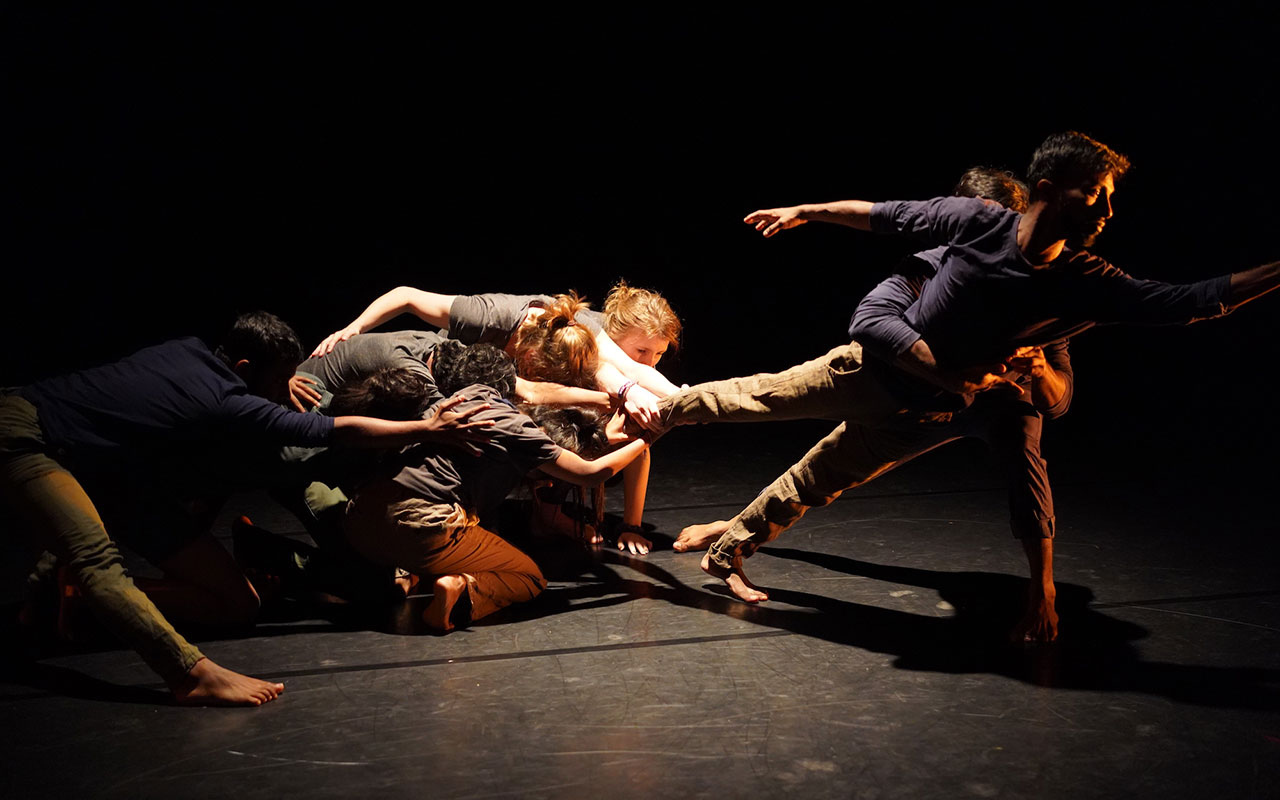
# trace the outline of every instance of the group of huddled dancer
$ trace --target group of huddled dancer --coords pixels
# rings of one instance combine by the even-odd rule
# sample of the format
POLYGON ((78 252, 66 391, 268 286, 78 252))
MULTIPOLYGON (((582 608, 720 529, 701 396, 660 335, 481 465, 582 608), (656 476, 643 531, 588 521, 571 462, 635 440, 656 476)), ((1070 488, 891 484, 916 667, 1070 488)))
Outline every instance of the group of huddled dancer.
MULTIPOLYGON (((301 581, 336 579, 358 594, 400 575, 435 579, 432 601, 422 615, 427 625, 442 633, 540 593, 547 583, 531 558, 479 523, 482 516, 531 475, 569 485, 592 486, 631 468, 619 547, 643 554, 651 545, 640 529, 657 398, 675 389, 652 367, 679 336, 680 323, 660 295, 619 284, 600 315, 575 296, 446 296, 402 287, 377 300, 355 323, 330 337, 307 360, 293 328, 266 311, 241 315, 215 350, 193 337, 143 349, 120 361, 10 389, 0 394, 0 490, 38 559, 18 621, 31 629, 52 615, 68 634, 69 603, 90 609, 105 628, 134 648, 182 704, 257 704, 274 699, 284 687, 221 668, 185 639, 170 622, 215 626, 252 624, 258 611, 280 561, 257 563, 254 559, 281 552, 277 538, 243 518, 235 524, 236 557, 215 539, 209 527, 228 495, 250 488, 266 488, 301 517, 316 541, 316 570, 294 558, 301 581), (407 310, 444 330, 384 333, 360 332, 407 310), (117 539, 157 568, 162 578, 133 578, 127 573, 117 539)), ((588 527, 584 540, 598 544, 599 533, 588 527)))
MULTIPOLYGON (((1068 339, 1099 323, 1183 324, 1222 315, 1280 285, 1280 265, 1271 264, 1185 285, 1135 279, 1088 251, 1114 211, 1110 200, 1129 160, 1087 135, 1071 132, 1051 136, 1035 151, 1025 182, 1006 171, 978 167, 965 173, 952 196, 923 201, 849 201, 758 210, 744 220, 767 237, 813 220, 914 237, 931 246, 903 260, 854 310, 847 343, 785 371, 676 387, 653 367, 680 338, 680 323, 661 295, 619 284, 598 313, 574 296, 444 295, 401 286, 377 299, 350 324, 329 336, 305 360, 293 330, 267 313, 242 316, 216 351, 190 338, 145 349, 117 363, 8 390, 0 400, 0 488, 43 557, 31 584, 75 588, 107 628, 137 650, 182 703, 258 704, 275 698, 284 687, 220 668, 187 642, 165 619, 218 625, 251 623, 262 600, 243 567, 279 544, 245 519, 235 525, 236 560, 207 530, 222 498, 248 486, 266 487, 301 518, 318 547, 308 557, 287 556, 305 579, 403 596, 419 577, 434 581, 423 622, 442 634, 539 594, 547 584, 537 564, 492 528, 493 510, 522 481, 544 484, 533 494, 540 524, 600 543, 600 518, 568 522, 555 486, 595 486, 621 472, 625 496, 617 547, 641 555, 652 547, 641 528, 652 441, 674 425, 809 418, 835 420, 838 426, 733 518, 684 527, 672 547, 678 552, 706 550, 701 567, 749 604, 769 599, 743 573, 743 560, 816 507, 945 442, 972 435, 990 443, 1008 478, 1010 526, 1026 555, 1030 572, 1027 610, 1012 635, 1019 641, 1051 641, 1058 635, 1052 564, 1055 510, 1040 441, 1044 422, 1068 411, 1074 386, 1068 339), (164 579, 136 580, 125 574, 115 535, 161 569, 164 579), (414 314, 434 330, 369 332, 403 313, 414 314)), ((37 617, 34 601, 21 613, 37 617)))

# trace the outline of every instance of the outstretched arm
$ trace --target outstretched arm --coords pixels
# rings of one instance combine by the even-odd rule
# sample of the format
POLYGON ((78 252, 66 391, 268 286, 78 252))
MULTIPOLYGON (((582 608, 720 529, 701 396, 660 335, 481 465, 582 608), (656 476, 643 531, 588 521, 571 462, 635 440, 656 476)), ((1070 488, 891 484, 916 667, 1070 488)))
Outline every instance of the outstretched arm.
POLYGON ((455 296, 432 293, 406 286, 400 286, 377 298, 350 324, 325 338, 310 356, 315 357, 326 355, 332 351, 337 342, 346 340, 354 335, 368 331, 403 313, 411 313, 434 326, 447 329, 449 322, 449 311, 455 296))
MULTIPOLYGON (((657 397, 664 397, 679 389, 654 368, 634 361, 619 347, 605 331, 601 330, 595 337, 601 363, 610 365, 621 374, 623 380, 633 381, 657 397)), ((602 389, 616 395, 617 385, 606 385, 605 381, 613 381, 617 378, 609 378, 607 373, 598 374, 602 389)), ((618 385, 623 381, 617 380, 618 385)))
POLYGON ((532 381, 516 376, 516 395, 521 402, 536 405, 567 406, 588 406, 607 412, 612 406, 611 398, 607 392, 562 385, 554 382, 532 381))
POLYGON ((467 400, 464 396, 458 395, 440 404, 428 418, 418 420, 396 421, 357 416, 341 416, 334 418, 332 442, 339 445, 372 448, 388 448, 405 446, 427 441, 433 441, 470 447, 475 452, 469 441, 489 438, 488 429, 494 425, 493 420, 477 421, 470 419, 476 414, 491 407, 487 402, 475 403, 464 411, 454 411, 455 407, 467 400))
POLYGON ((539 469, 550 476, 576 485, 589 487, 599 485, 622 469, 648 447, 650 443, 638 437, 625 445, 599 458, 587 461, 569 450, 562 450, 554 461, 542 465, 539 469))
POLYGON ((1228 309, 1232 310, 1277 288, 1280 284, 1280 262, 1275 262, 1231 274, 1229 296, 1227 303, 1228 309))
POLYGON ((871 210, 873 203, 859 200, 850 200, 819 204, 810 204, 781 208, 758 210, 746 216, 744 222, 752 225, 768 239, 780 231, 795 227, 810 221, 820 221, 843 225, 861 230, 871 231, 870 222, 871 210))

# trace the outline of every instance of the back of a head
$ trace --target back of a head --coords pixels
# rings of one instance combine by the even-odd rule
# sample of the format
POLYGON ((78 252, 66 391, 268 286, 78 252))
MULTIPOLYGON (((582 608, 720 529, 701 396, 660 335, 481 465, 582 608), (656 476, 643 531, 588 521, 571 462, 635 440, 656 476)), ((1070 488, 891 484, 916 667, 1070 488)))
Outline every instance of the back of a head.
POLYGON ((551 381, 573 386, 592 388, 596 385, 595 376, 598 364, 598 348, 593 335, 586 327, 576 322, 575 315, 589 306, 575 292, 565 295, 556 295, 537 317, 519 328, 514 337, 518 373, 528 380, 551 381))
POLYGON ((595 459, 610 449, 605 428, 608 420, 607 416, 596 410, 573 407, 559 407, 543 405, 521 407, 523 411, 558 445, 587 459, 595 459))
POLYGON ((419 418, 427 404, 430 381, 425 376, 403 367, 388 367, 345 385, 335 393, 328 410, 331 416, 360 415, 392 420, 409 420, 419 418))
POLYGON ((632 330, 639 330, 647 336, 656 336, 666 340, 674 347, 678 347, 682 329, 681 322, 664 297, 656 292, 631 286, 620 280, 609 292, 604 307, 606 332, 616 340, 632 330))
POLYGON ((286 364, 295 366, 302 361, 302 345, 293 328, 276 316, 264 311, 256 311, 239 315, 215 352, 221 359, 231 365, 245 359, 258 368, 264 369, 277 365, 286 364))
POLYGON ((1027 176, 1031 189, 1033 201, 1038 199, 1037 184, 1043 179, 1061 187, 1073 186, 1096 179, 1108 173, 1117 181, 1129 170, 1130 163, 1128 158, 1085 134, 1073 131, 1050 135, 1035 151, 1027 176))
POLYGON ((514 362, 506 353, 492 345, 480 343, 468 346, 454 340, 446 340, 437 345, 433 352, 431 371, 437 387, 443 396, 449 397, 468 386, 479 384, 494 387, 505 399, 512 400, 515 396, 516 371, 514 362))
POLYGON ((973 167, 966 171, 961 177, 954 190, 954 196, 983 198, 996 202, 1008 209, 1021 213, 1027 209, 1029 201, 1029 192, 1026 184, 1019 180, 1011 171, 988 167, 973 167))

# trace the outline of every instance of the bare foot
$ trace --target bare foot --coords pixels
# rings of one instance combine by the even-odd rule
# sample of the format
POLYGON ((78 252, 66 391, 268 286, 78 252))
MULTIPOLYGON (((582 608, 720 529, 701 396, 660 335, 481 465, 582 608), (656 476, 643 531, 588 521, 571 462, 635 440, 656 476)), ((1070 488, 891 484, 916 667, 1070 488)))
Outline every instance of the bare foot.
POLYGON ((684 528, 673 544, 673 549, 678 552, 689 552, 708 549, 710 545, 727 531, 731 524, 731 520, 719 520, 709 523, 692 525, 684 528))
POLYGON ((221 667, 207 658, 203 658, 192 667, 181 682, 169 688, 176 702, 182 705, 207 705, 228 706, 245 705, 258 706, 275 699, 284 691, 284 684, 264 681, 243 675, 221 667))
POLYGON ((450 619, 453 608, 466 590, 467 582, 465 577, 461 575, 447 575, 436 579, 432 601, 424 611, 422 617, 425 624, 438 631, 446 633, 452 631, 454 627, 450 619))
POLYGON ((406 598, 415 591, 421 577, 401 569, 397 569, 394 581, 398 591, 406 598))
POLYGON ((742 567, 742 557, 738 556, 733 559, 733 566, 732 570, 727 570, 710 561, 709 553, 701 560, 701 567, 707 574, 724 580, 731 592, 742 601, 749 603, 755 603, 768 600, 768 595, 754 586, 746 577, 742 567))

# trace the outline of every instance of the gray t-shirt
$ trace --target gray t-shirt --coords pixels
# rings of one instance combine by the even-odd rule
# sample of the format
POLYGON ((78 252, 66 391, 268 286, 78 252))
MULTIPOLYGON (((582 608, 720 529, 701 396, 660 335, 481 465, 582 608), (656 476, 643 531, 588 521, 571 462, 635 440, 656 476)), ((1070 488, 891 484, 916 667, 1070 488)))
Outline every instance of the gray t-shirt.
POLYGON ((488 441, 477 442, 482 452, 478 457, 460 448, 431 444, 422 444, 407 448, 392 460, 394 471, 393 480, 432 502, 448 504, 457 503, 470 510, 482 512, 500 502, 532 470, 557 458, 562 450, 530 418, 505 401, 496 390, 489 386, 474 385, 459 392, 470 399, 455 408, 462 412, 478 403, 487 402, 492 406, 471 418, 476 421, 493 420, 488 441))
MULTIPOLYGON (((326 409, 333 393, 350 381, 358 380, 384 368, 404 368, 429 379, 433 378, 426 363, 432 351, 445 337, 442 333, 423 331, 399 331, 395 332, 358 334, 345 341, 338 342, 330 354, 309 358, 297 367, 297 372, 316 378, 321 385, 316 387, 324 397, 320 407, 326 409)), ((427 402, 433 403, 442 398, 432 380, 427 402)))
MULTIPOLYGON (((492 293, 486 294, 457 296, 451 304, 448 337, 468 344, 487 343, 503 349, 517 329, 523 322, 530 308, 542 308, 554 301, 549 295, 519 295, 492 293)), ((593 335, 599 333, 603 324, 603 316, 600 312, 585 310, 575 315, 575 320, 586 327, 593 335)))

